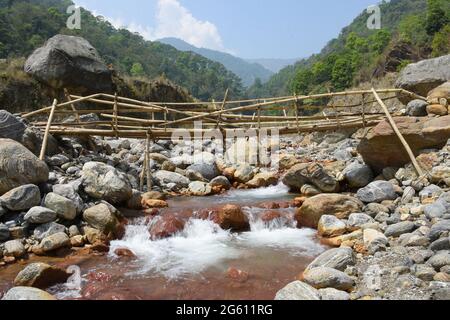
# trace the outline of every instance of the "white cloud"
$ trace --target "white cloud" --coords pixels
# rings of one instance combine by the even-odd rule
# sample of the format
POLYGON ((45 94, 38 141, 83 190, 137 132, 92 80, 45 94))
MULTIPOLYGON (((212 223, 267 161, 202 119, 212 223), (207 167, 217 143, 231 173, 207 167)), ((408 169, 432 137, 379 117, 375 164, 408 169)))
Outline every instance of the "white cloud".
MULTIPOLYGON (((105 17, 115 28, 126 28, 132 32, 136 32, 140 34, 146 39, 152 41, 167 37, 175 37, 183 40, 195 46, 230 52, 224 48, 223 42, 217 27, 212 23, 208 21, 203 21, 196 18, 193 15, 188 9, 182 6, 178 0, 158 0, 157 6, 157 10, 155 14, 155 26, 151 27, 140 24, 133 21, 128 23, 122 18, 115 18, 105 17)), ((97 14, 97 12, 92 13, 97 14)))
POLYGON ((176 0, 159 0, 156 17, 157 25, 153 33, 154 39, 159 39, 165 37, 177 37, 195 46, 220 50, 224 50, 222 39, 216 26, 212 23, 208 21, 202 21, 195 18, 190 11, 185 8, 176 0))

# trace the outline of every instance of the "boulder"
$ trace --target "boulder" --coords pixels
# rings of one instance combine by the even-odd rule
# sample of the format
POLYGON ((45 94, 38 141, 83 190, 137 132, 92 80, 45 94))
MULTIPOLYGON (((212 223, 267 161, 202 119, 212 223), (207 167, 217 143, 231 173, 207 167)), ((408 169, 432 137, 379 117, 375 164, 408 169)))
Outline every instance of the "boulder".
POLYGON ((37 184, 45 182, 48 180, 49 171, 45 162, 41 161, 30 151, 19 143, 9 139, 0 139, 0 178, 0 195, 5 193, 17 187, 28 184, 37 184))
POLYGON ((25 255, 26 251, 24 246, 20 240, 9 240, 11 241, 7 241, 4 245, 4 253, 2 253, 6 256, 12 257, 19 258, 25 255))
POLYGON ((66 227, 65 226, 54 222, 50 222, 50 223, 40 225, 36 227, 33 233, 34 238, 40 241, 45 238, 54 234, 59 233, 64 233, 66 229, 66 227))
POLYGON ((303 274, 304 280, 306 283, 317 289, 329 288, 333 288, 338 290, 347 291, 353 288, 354 284, 354 280, 347 275, 343 272, 332 268, 326 267, 319 267, 317 268, 311 269, 303 274))
POLYGON ((8 227, 4 224, 1 224, 0 222, 0 242, 3 242, 9 239, 10 237, 10 232, 8 227))
POLYGON ((41 289, 45 289, 57 284, 66 282, 70 275, 64 270, 59 268, 53 267, 45 263, 32 263, 25 267, 16 277, 14 281, 14 286, 33 287, 41 289))
POLYGON ((223 190, 227 190, 231 189, 232 186, 229 180, 224 176, 219 176, 211 180, 210 184, 212 188, 218 188, 223 190))
POLYGON ((373 218, 366 214, 362 213, 354 213, 349 216, 348 222, 348 226, 350 230, 354 231, 360 229, 365 225, 368 224, 373 223, 375 222, 373 218))
POLYGON ((3 296, 2 300, 17 301, 37 301, 58 300, 54 296, 42 290, 36 288, 28 287, 13 287, 3 296))
POLYGON ((86 40, 80 37, 61 35, 56 35, 48 40, 43 46, 32 53, 25 63, 24 70, 33 77, 41 81, 54 88, 60 89, 65 88, 74 89, 82 92, 86 91, 93 92, 111 92, 113 87, 111 71, 102 60, 94 47, 86 40))
POLYGON ((327 288, 323 289, 320 289, 319 292, 322 301, 346 301, 350 300, 350 294, 344 291, 337 290, 333 288, 327 288))
POLYGON ((72 201, 72 203, 76 208, 77 213, 81 213, 82 212, 84 208, 84 204, 83 200, 77 192, 72 184, 59 184, 53 186, 53 193, 61 196, 72 201))
POLYGON ((27 213, 24 218, 24 220, 32 224, 43 224, 51 222, 57 219, 57 213, 50 209, 43 207, 41 207, 37 206, 30 209, 27 213))
POLYGON ((388 238, 382 233, 376 230, 372 229, 365 229, 363 235, 364 246, 369 253, 373 254, 381 250, 385 249, 389 242, 388 238))
POLYGON ((388 237, 398 237, 402 235, 403 234, 409 233, 415 230, 416 228, 415 224, 413 222, 407 221, 403 221, 405 222, 401 222, 388 226, 388 227, 385 232, 385 236, 388 237))
POLYGON ((251 188, 260 188, 267 187, 278 184, 278 174, 275 172, 262 172, 257 174, 249 181, 245 184, 251 188))
MULTIPOLYGON (((396 88, 401 88, 415 93, 425 97, 431 90, 444 83, 450 80, 450 55, 440 57, 421 61, 417 63, 410 64, 402 70, 395 85, 396 88)), ((412 98, 405 95, 400 95, 399 99, 405 104, 409 102, 412 98)))
POLYGON ((187 170, 189 170, 200 173, 201 174, 203 178, 207 179, 209 181, 215 178, 220 175, 220 173, 215 163, 216 162, 210 163, 205 162, 201 163, 196 163, 188 167, 187 170))
POLYGON ((279 291, 278 291, 276 295, 275 300, 282 301, 315 301, 320 300, 320 295, 318 290, 307 284, 300 281, 296 281, 289 284, 285 287, 279 291))
POLYGON ((177 217, 172 215, 166 215, 158 218, 151 225, 149 229, 150 234, 153 240, 164 239, 172 236, 184 230, 185 222, 177 217))
POLYGON ((70 200, 66 198, 55 193, 49 193, 45 198, 44 203, 45 207, 49 208, 55 212, 59 218, 70 221, 75 219, 77 215, 77 209, 74 203, 70 200))
POLYGON ((330 215, 324 215, 320 218, 318 226, 318 232, 320 236, 325 237, 331 238, 336 237, 342 235, 346 232, 346 224, 341 220, 334 216, 330 215))
POLYGON ((435 88, 428 93, 428 95, 427 99, 430 104, 440 104, 444 106, 448 106, 448 102, 450 99, 450 81, 447 81, 447 82, 438 87, 435 88))
POLYGON ((106 204, 99 204, 88 209, 84 211, 83 216, 83 220, 85 221, 92 227, 99 230, 107 235, 109 232, 116 233, 119 223, 115 215, 106 204))
POLYGON ((238 165, 235 172, 234 173, 234 179, 238 182, 242 183, 246 183, 253 179, 255 173, 254 172, 254 168, 251 166, 247 164, 242 164, 238 165))
POLYGON ((56 233, 52 235, 48 236, 42 240, 39 246, 42 251, 46 253, 49 252, 65 247, 70 246, 70 240, 67 234, 62 232, 58 233, 56 233))
POLYGON ((0 110, 0 138, 9 139, 19 142, 21 142, 24 133, 26 129, 26 125, 22 122, 17 119, 17 118, 7 111, 3 110, 0 110))
POLYGON ((293 190, 299 191, 306 184, 311 184, 315 186, 319 189, 324 192, 331 193, 339 191, 339 184, 337 180, 326 172, 322 166, 316 163, 306 163, 304 164, 299 164, 292 167, 285 175, 282 180, 285 185, 289 187, 293 190))
POLYGON ((155 172, 154 177, 159 186, 163 187, 163 188, 167 186, 169 184, 175 184, 177 189, 187 188, 189 186, 190 182, 187 178, 177 173, 173 172, 166 171, 160 170, 160 171, 155 172))
POLYGON ((431 227, 430 232, 428 236, 431 241, 435 241, 439 239, 443 234, 450 232, 450 220, 443 220, 436 223, 431 227))
POLYGON ((31 208, 40 204, 41 198, 40 191, 38 187, 34 185, 30 184, 15 188, 4 194, 0 198, 0 202, 2 206, 12 211, 20 211, 27 210, 31 208))
POLYGON ((212 189, 210 185, 206 183, 198 181, 196 181, 189 184, 189 191, 192 195, 197 196, 206 196, 211 194, 212 193, 212 189))
POLYGON ((431 176, 431 182, 439 184, 443 182, 444 183, 448 186, 450 186, 450 167, 446 166, 437 166, 432 169, 432 170, 430 174, 431 176))
POLYGON ((407 115, 415 117, 422 117, 427 116, 427 109, 428 103, 422 100, 417 99, 411 101, 407 104, 406 113, 407 115))
POLYGON ((356 258, 354 254, 352 249, 347 247, 343 247, 341 248, 331 249, 325 252, 318 257, 310 264, 308 266, 305 271, 306 272, 315 268, 322 267, 326 267, 334 269, 341 271, 345 271, 348 266, 354 266, 356 263, 356 258))
POLYGON ((348 183, 350 188, 362 188, 366 186, 374 180, 374 175, 370 167, 364 164, 353 163, 347 167, 343 172, 343 174, 348 183))
POLYGON ((427 112, 429 115, 433 115, 444 116, 448 114, 448 110, 447 107, 439 104, 434 104, 427 106, 427 112))
MULTIPOLYGON (((387 167, 393 167, 400 168, 411 161, 406 151, 387 120, 385 120, 369 131, 366 137, 362 139, 358 147, 358 151, 364 159, 365 163, 378 173, 387 167)), ((400 131, 410 146, 414 154, 418 156, 423 149, 440 149, 445 146, 450 136, 450 115, 437 118, 394 117, 394 119, 400 131)))
POLYGON ((249 230, 249 221, 247 217, 239 206, 233 205, 226 205, 219 210, 216 217, 215 221, 222 229, 227 230, 232 229, 230 230, 236 231, 249 230))
POLYGON ((350 214, 354 213, 361 212, 363 205, 359 200, 353 197, 339 194, 322 194, 306 199, 302 206, 297 209, 295 217, 298 222, 299 226, 313 228, 317 228, 320 218, 324 215, 333 215, 340 219, 344 219, 348 218, 350 214))
POLYGON ((450 250, 445 250, 447 251, 443 251, 439 252, 430 258, 427 262, 427 264, 433 267, 436 271, 440 271, 440 269, 446 266, 450 266, 450 250))
POLYGON ((358 190, 357 195, 358 199, 365 203, 380 203, 386 200, 395 200, 397 197, 393 184, 391 182, 383 181, 374 181, 364 188, 358 190))
POLYGON ((104 200, 112 204, 119 204, 130 199, 132 195, 132 187, 126 175, 111 166, 98 162, 88 162, 83 166, 83 170, 81 171, 81 175, 85 192, 95 199, 104 200))

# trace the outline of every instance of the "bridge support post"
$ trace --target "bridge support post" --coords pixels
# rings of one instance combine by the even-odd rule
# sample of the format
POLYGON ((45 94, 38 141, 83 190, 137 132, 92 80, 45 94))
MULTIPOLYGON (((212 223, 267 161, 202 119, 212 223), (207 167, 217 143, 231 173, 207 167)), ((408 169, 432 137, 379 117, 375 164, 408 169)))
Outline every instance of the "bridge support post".
POLYGON ((57 99, 54 99, 52 107, 50 113, 44 136, 42 143, 42 145, 40 155, 40 160, 44 161, 46 152, 48 141, 49 133, 50 129, 53 119, 55 112, 56 107, 58 102, 57 103, 57 99))

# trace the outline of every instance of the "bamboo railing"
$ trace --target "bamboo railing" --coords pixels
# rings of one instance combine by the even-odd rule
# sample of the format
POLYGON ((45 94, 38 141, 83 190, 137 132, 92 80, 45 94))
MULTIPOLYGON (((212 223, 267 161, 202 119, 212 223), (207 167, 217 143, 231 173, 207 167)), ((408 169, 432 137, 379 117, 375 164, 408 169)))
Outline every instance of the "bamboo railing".
MULTIPOLYGON (((297 134, 304 132, 331 131, 340 129, 369 127, 374 126, 387 117, 392 126, 396 126, 384 102, 394 99, 401 94, 417 99, 427 100, 423 97, 402 89, 372 89, 300 96, 296 95, 284 97, 232 101, 228 99, 228 89, 221 102, 199 102, 177 103, 146 102, 111 94, 101 93, 85 96, 71 95, 65 90, 66 102, 59 103, 55 100, 51 106, 21 115, 30 121, 37 117, 47 116, 46 121, 38 120, 32 121, 35 126, 45 130, 44 141, 41 154, 42 160, 45 155, 48 135, 116 137, 146 139, 148 145, 150 140, 159 139, 169 139, 182 128, 192 136, 197 137, 217 128, 222 131, 233 130, 256 130, 256 131, 276 129, 280 135, 297 134), (345 105, 330 104, 325 106, 301 105, 306 100, 311 101, 355 95, 361 102, 345 105), (97 114, 98 120, 83 122, 83 116, 89 114, 97 114), (375 112, 368 109, 369 105, 375 103, 382 109, 375 112), (308 116, 301 115, 306 111, 316 110, 316 114, 308 116), (196 129, 193 124, 202 120, 202 129, 196 129), (283 113, 272 115, 274 111, 283 113)), ((144 163, 148 167, 148 157, 144 163)), ((398 128, 393 130, 398 134, 398 128)), ((141 181, 145 180, 143 175, 141 181)))

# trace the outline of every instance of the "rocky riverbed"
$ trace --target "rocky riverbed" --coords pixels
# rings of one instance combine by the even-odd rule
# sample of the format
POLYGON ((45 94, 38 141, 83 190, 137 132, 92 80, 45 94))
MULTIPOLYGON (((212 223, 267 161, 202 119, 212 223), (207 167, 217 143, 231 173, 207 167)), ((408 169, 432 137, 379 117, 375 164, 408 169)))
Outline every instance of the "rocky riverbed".
MULTIPOLYGON (((275 170, 232 160, 234 150, 245 150, 248 157, 252 157, 251 141, 237 141, 222 155, 214 154, 215 145, 206 140, 196 154, 192 142, 154 141, 150 151, 151 185, 139 191, 146 145, 142 140, 118 139, 51 137, 44 161, 37 159, 43 135, 24 120, 5 111, 0 111, 0 274, 4 273, 3 299, 39 299, 70 298, 54 287, 74 280, 65 268, 78 257, 91 258, 84 270, 84 298, 189 298, 188 294, 173 296, 179 284, 172 279, 218 279, 215 284, 251 283, 246 290, 268 287, 271 296, 224 294, 228 298, 274 298, 282 300, 432 299, 450 299, 450 117, 448 113, 449 82, 429 92, 428 102, 413 100, 394 119, 411 147, 425 175, 419 176, 388 122, 383 122, 374 128, 288 136, 281 138, 275 170), (167 292, 147 296, 141 286, 137 295, 119 294, 115 297, 100 294, 98 282, 120 283, 124 266, 134 266, 136 272, 151 272, 157 287, 166 282, 174 284, 167 292), (123 269, 100 268, 101 272, 93 272, 93 264, 108 265, 118 260, 123 269), (268 266, 282 272, 276 276, 267 276, 268 266), (210 268, 218 264, 229 268, 213 272, 210 268), (225 283, 217 272, 228 279, 225 283)), ((221 297, 206 293, 193 296, 198 299, 221 297)), ((88 122, 94 116, 85 116, 82 120, 88 122)), ((103 292, 112 287, 102 286, 103 292)))

